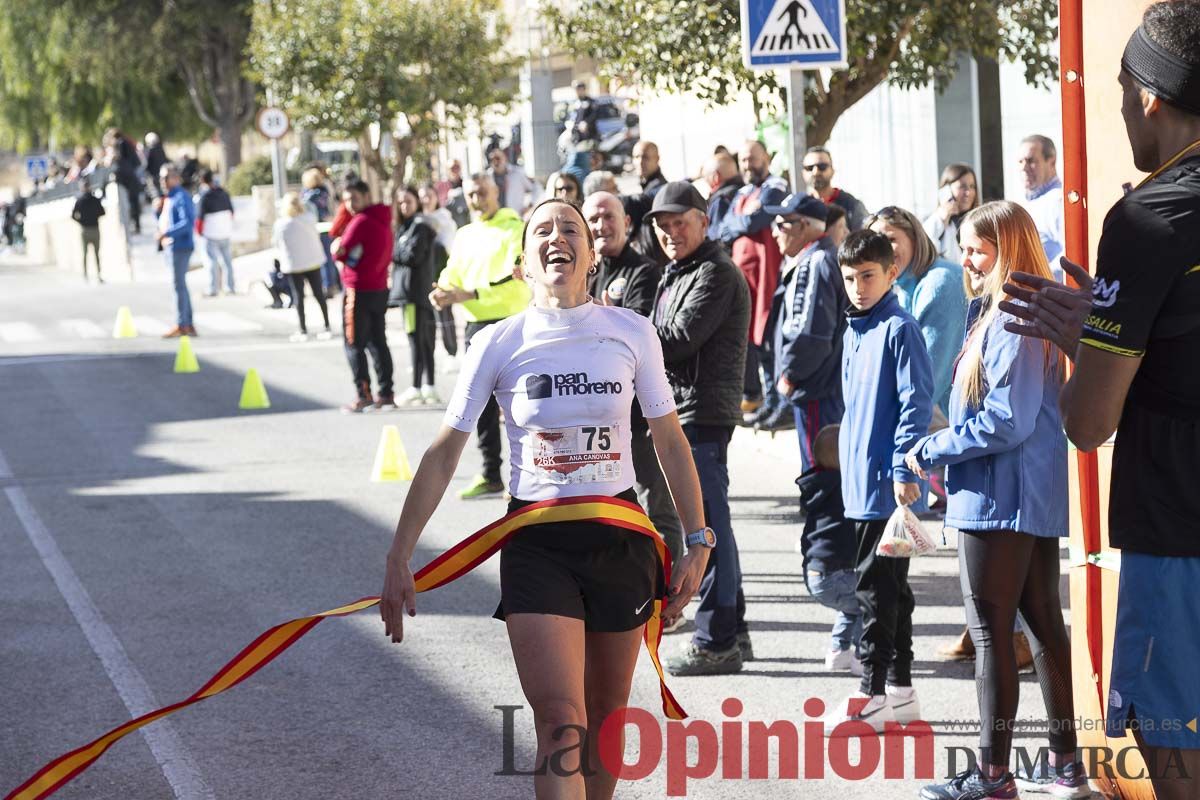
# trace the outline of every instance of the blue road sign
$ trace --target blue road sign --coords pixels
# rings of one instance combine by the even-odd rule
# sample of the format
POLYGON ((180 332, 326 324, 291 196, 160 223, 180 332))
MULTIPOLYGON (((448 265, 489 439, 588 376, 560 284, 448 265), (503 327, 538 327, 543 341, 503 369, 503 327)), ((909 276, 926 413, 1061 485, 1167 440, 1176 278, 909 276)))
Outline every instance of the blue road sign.
POLYGON ((752 69, 815 69, 821 67, 845 67, 847 62, 846 51, 845 0, 741 0, 743 59, 746 66, 752 69))
POLYGON ((32 180, 37 181, 47 177, 49 169, 49 157, 44 155, 38 156, 30 156, 26 157, 25 162, 27 176, 32 180))

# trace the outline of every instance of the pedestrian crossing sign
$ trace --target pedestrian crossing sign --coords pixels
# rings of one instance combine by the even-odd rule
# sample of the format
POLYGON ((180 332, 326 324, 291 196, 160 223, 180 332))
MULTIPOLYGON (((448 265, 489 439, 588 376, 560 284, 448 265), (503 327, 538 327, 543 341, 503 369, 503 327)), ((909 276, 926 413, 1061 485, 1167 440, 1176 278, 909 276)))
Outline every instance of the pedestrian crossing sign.
POLYGON ((750 69, 815 69, 821 67, 846 67, 845 0, 741 0, 741 15, 744 63, 750 69))

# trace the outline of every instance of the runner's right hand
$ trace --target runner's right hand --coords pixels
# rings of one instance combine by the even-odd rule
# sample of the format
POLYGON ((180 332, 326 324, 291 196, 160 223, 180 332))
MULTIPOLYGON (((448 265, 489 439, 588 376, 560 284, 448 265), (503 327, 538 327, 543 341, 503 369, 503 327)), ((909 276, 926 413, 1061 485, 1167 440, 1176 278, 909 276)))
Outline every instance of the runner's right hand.
POLYGON ((390 636, 393 643, 400 643, 403 639, 403 623, 405 611, 412 617, 416 614, 415 598, 416 594, 414 578, 407 560, 389 554, 387 561, 384 584, 379 605, 381 617, 385 626, 385 635, 390 636))

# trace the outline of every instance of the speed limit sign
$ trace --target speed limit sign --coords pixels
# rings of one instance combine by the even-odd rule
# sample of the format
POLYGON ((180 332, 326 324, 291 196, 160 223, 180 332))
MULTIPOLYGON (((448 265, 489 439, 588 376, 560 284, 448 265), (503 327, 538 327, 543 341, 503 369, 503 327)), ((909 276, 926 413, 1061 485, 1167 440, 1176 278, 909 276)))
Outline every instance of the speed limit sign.
POLYGON ((264 107, 258 113, 256 119, 256 127, 261 134, 270 139, 281 139, 290 129, 290 121, 286 113, 282 109, 274 107, 264 107))

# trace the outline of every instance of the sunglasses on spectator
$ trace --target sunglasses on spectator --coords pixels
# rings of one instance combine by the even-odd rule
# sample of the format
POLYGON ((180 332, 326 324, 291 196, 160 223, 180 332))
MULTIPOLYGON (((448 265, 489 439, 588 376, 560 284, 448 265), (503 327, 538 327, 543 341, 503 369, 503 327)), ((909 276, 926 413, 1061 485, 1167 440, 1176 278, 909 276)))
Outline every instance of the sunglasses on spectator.
POLYGON ((818 171, 824 171, 832 167, 831 163, 824 162, 822 163, 816 163, 802 166, 802 169, 807 172, 818 171))

